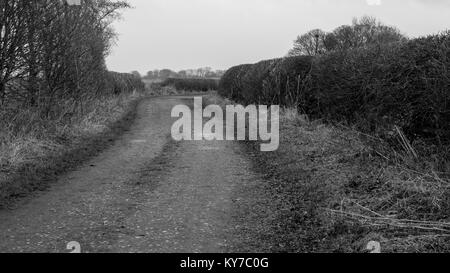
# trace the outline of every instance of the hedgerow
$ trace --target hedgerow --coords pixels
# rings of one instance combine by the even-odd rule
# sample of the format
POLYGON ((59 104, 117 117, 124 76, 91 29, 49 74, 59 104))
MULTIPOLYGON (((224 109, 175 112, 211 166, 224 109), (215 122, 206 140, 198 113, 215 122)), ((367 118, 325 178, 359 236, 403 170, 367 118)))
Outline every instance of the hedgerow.
POLYGON ((248 64, 244 64, 246 65, 241 65, 230 68, 224 75, 221 79, 219 85, 219 93, 223 96, 228 97, 234 100, 239 101, 243 101, 244 90, 242 80, 243 76, 252 65, 248 64))
POLYGON ((124 73, 112 72, 108 71, 107 74, 105 84, 106 82, 106 86, 105 90, 109 93, 118 95, 124 93, 130 93, 134 91, 145 91, 145 85, 141 78, 137 76, 130 73, 124 73))
POLYGON ((260 62, 256 64, 236 66, 227 71, 220 83, 220 94, 244 103, 262 103, 295 106, 302 112, 316 118, 323 118, 328 120, 358 124, 361 130, 369 132, 385 133, 395 126, 402 128, 410 138, 418 137, 436 140, 440 144, 450 142, 450 32, 440 34, 402 42, 330 53, 314 57, 291 57, 260 62))
POLYGON ((161 87, 172 86, 177 90, 180 91, 200 91, 204 92, 218 89, 218 80, 213 79, 187 78, 170 78, 161 83, 161 87))

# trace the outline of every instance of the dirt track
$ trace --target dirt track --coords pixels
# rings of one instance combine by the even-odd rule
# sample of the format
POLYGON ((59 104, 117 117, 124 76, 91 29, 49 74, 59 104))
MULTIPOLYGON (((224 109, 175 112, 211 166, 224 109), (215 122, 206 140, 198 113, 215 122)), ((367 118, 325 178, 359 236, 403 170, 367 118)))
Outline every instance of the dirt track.
MULTIPOLYGON (((178 104, 192 104, 192 99, 185 97, 145 99, 138 105, 138 115, 130 131, 126 132, 113 146, 75 171, 63 176, 48 190, 39 194, 20 208, 0 211, 0 252, 66 252, 67 243, 73 241, 80 242, 83 252, 204 252, 263 251, 260 246, 249 244, 242 248, 243 243, 250 242, 257 232, 258 226, 251 221, 259 216, 249 210, 257 203, 265 203, 264 196, 252 191, 252 186, 262 182, 250 169, 250 162, 240 151, 239 145, 234 142, 173 142, 170 137, 170 128, 174 120, 170 116, 171 107, 178 104)), ((259 213, 267 214, 271 213, 260 209, 259 213)))

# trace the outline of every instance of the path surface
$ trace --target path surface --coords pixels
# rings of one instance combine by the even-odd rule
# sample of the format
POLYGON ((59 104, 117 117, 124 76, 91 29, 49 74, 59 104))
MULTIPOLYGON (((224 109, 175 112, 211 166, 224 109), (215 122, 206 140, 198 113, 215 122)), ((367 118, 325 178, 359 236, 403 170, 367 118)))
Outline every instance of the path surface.
POLYGON ((249 207, 245 192, 255 183, 262 183, 257 176, 250 171, 250 163, 239 151, 239 145, 234 142, 173 142, 170 137, 170 128, 174 120, 170 116, 171 107, 178 104, 192 104, 193 99, 185 97, 144 99, 138 107, 138 116, 133 125, 113 146, 77 170, 62 177, 47 191, 41 193, 18 209, 0 211, 0 252, 66 252, 67 242, 76 241, 81 244, 83 252, 225 252, 236 251, 236 245, 250 239, 249 228, 242 228, 246 225, 236 220, 235 215, 242 215, 240 208, 249 207))

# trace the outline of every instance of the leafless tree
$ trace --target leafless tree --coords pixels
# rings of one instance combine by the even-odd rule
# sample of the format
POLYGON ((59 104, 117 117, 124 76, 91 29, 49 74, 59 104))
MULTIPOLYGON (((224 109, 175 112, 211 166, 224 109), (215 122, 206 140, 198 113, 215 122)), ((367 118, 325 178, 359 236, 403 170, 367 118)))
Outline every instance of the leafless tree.
POLYGON ((0 1, 0 105, 4 103, 6 98, 7 84, 22 72, 23 68, 20 58, 25 42, 26 31, 25 16, 26 18, 24 7, 22 1, 0 1))
POLYGON ((0 103, 4 103, 7 96, 34 106, 43 106, 47 108, 45 112, 49 113, 56 100, 66 98, 81 101, 88 95, 96 94, 102 87, 102 81, 106 72, 105 58, 114 39, 114 33, 111 28, 112 21, 118 17, 120 9, 130 7, 125 1, 103 0, 81 1, 81 5, 69 5, 64 1, 38 0, 23 1, 19 0, 0 1, 0 103), (24 86, 22 90, 7 90, 11 83, 24 86))
POLYGON ((315 29, 303 35, 300 35, 294 42, 294 46, 288 53, 289 56, 298 56, 300 55, 313 56, 325 53, 331 51, 343 51, 356 48, 371 46, 373 46, 406 40, 406 37, 396 28, 384 25, 375 18, 373 17, 365 16, 359 19, 355 18, 352 23, 352 25, 344 25, 337 28, 329 34, 319 29, 315 29))
POLYGON ((360 19, 354 18, 352 25, 345 25, 338 28, 328 35, 328 48, 331 50, 345 50, 362 47, 373 46, 406 40, 406 38, 399 30, 394 27, 386 26, 373 17, 364 16, 360 19))
POLYGON ((325 44, 324 42, 326 37, 326 33, 319 29, 314 29, 303 35, 297 37, 297 38, 294 42, 294 47, 290 50, 289 55, 292 56, 297 56, 302 55, 313 56, 324 53, 325 49, 325 44))

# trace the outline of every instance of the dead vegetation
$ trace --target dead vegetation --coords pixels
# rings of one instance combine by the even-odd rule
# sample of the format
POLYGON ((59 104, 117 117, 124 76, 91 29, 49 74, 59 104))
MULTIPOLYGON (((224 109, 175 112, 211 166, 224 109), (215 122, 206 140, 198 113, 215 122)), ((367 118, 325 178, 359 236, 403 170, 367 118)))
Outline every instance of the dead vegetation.
MULTIPOLYGON (((144 93, 136 92, 96 98, 85 103, 82 111, 76 110, 72 112, 64 111, 58 116, 53 119, 42 118, 37 109, 16 109, 16 111, 4 111, 0 112, 0 165, 0 208, 13 204, 18 197, 23 197, 36 190, 45 189, 50 181, 54 179, 55 175, 75 167, 81 162, 87 158, 94 155, 109 143, 122 130, 114 131, 116 126, 128 126, 130 122, 127 117, 132 114, 134 102, 144 93)), ((67 109, 67 105, 61 104, 62 109, 67 109)))
POLYGON ((307 116, 301 115, 294 109, 285 109, 281 115, 280 149, 273 153, 261 153, 255 148, 250 149, 254 157, 255 169, 265 176, 269 182, 266 188, 277 201, 269 202, 277 205, 278 214, 272 222, 272 228, 269 233, 276 252, 364 252, 369 241, 381 242, 382 252, 449 252, 450 228, 450 185, 449 174, 440 172, 431 158, 412 151, 421 149, 411 145, 406 145, 407 139, 399 132, 397 138, 400 146, 404 145, 405 150, 394 150, 391 144, 372 136, 364 134, 346 126, 325 124, 321 121, 310 121, 307 116))
POLYGON ((162 87, 170 87, 168 86, 174 87, 177 91, 194 92, 205 92, 209 91, 218 90, 219 81, 215 79, 201 78, 169 78, 164 81, 161 84, 162 87))
MULTIPOLYGON (((314 126, 309 136, 316 140, 310 143, 318 145, 328 162, 316 160, 324 174, 328 173, 327 183, 331 183, 332 194, 322 208, 323 219, 328 227, 336 232, 330 239, 333 240, 333 236, 348 238, 341 241, 343 245, 349 244, 348 249, 357 252, 360 245, 375 239, 381 241, 385 251, 400 252, 438 252, 449 251, 448 244, 450 233, 450 182, 448 173, 438 173, 439 167, 433 164, 428 155, 420 156, 398 126, 396 129, 398 144, 403 149, 395 151, 388 142, 362 134, 355 130, 341 126, 321 125, 314 126), (336 170, 339 174, 331 174, 329 170, 336 170)), ((311 129, 311 125, 307 123, 306 127, 311 129)), ((346 249, 338 245, 338 249, 346 249)))

